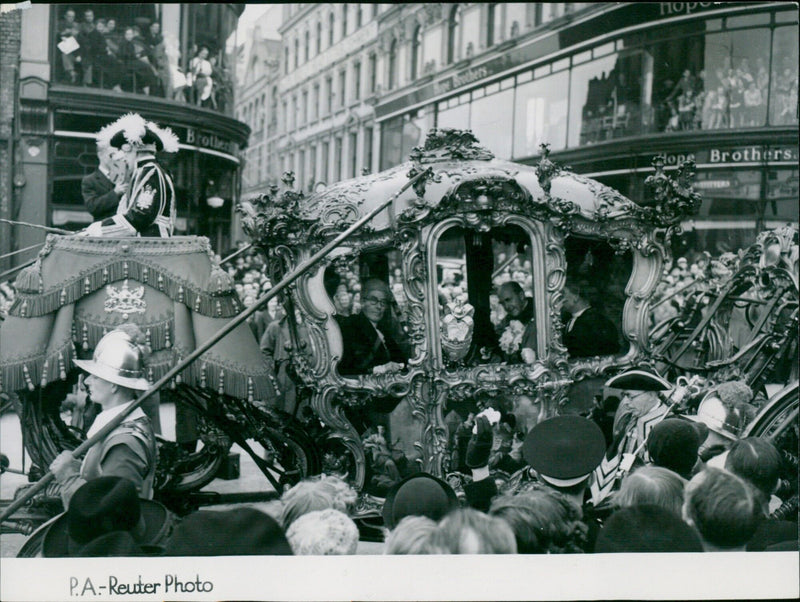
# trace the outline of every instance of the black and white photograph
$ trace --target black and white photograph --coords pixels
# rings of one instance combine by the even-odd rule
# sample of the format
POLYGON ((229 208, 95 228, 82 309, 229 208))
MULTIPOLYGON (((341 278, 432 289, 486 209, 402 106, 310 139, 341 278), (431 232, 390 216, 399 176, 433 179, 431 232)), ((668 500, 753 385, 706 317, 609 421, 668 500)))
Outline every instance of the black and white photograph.
POLYGON ((3 3, 0 8, 0 594, 2 600, 419 600, 746 599, 799 598, 800 294, 799 4, 771 2, 273 3, 3 3))

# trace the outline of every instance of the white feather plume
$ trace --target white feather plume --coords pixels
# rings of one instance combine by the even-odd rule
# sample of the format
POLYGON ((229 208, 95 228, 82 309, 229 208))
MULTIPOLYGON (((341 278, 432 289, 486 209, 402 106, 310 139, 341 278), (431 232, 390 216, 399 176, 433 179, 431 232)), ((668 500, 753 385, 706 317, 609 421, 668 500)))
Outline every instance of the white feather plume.
POLYGON ((127 142, 133 145, 140 145, 142 138, 146 132, 146 122, 139 114, 133 113, 129 113, 124 115, 112 123, 107 125, 100 130, 97 135, 97 143, 103 145, 108 145, 113 137, 121 131, 122 131, 127 142))
POLYGON ((153 122, 147 122, 146 127, 154 132, 155 132, 161 141, 163 146, 163 152, 172 153, 178 152, 179 148, 179 140, 176 134, 168 127, 162 128, 153 122))

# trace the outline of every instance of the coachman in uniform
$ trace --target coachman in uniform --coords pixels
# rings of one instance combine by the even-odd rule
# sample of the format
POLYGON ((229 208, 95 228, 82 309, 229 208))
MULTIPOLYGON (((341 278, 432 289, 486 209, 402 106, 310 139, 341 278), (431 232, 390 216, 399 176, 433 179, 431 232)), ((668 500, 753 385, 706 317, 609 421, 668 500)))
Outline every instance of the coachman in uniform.
POLYGON ((126 161, 132 175, 126 191, 120 200, 115 215, 93 223, 83 232, 89 236, 108 236, 115 237, 138 236, 168 237, 172 235, 176 213, 175 195, 172 179, 156 160, 155 153, 161 151, 171 153, 178 152, 178 137, 168 128, 163 128, 131 112, 99 131, 97 139, 99 145, 107 144, 117 150, 116 160, 126 161))

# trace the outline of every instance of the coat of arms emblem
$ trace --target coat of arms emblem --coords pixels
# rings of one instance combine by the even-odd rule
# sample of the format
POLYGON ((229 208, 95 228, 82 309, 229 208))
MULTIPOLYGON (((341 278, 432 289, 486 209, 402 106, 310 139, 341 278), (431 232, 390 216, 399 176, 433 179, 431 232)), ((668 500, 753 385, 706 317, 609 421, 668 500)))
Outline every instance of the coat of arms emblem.
POLYGON ((107 297, 104 303, 104 311, 110 313, 123 313, 123 319, 128 319, 130 313, 144 313, 146 310, 146 303, 144 300, 144 285, 131 289, 128 286, 127 278, 123 283, 122 287, 118 288, 110 285, 106 286, 107 297))

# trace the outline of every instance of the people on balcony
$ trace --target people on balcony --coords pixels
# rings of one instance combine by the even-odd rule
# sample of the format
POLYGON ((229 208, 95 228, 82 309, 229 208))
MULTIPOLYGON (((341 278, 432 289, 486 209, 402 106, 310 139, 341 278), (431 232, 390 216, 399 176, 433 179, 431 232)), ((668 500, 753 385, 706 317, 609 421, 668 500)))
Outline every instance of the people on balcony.
POLYGON ((190 70, 192 90, 192 99, 195 104, 203 106, 209 105, 213 87, 213 66, 209 59, 209 49, 205 46, 201 46, 192 60, 190 64, 190 70))
POLYGON ((77 80, 76 62, 80 60, 80 55, 76 46, 77 42, 77 38, 80 32, 80 25, 75 21, 76 14, 72 8, 68 8, 64 13, 58 24, 58 42, 63 68, 68 81, 73 84, 77 84, 77 80))

